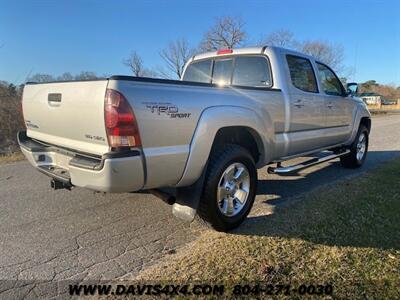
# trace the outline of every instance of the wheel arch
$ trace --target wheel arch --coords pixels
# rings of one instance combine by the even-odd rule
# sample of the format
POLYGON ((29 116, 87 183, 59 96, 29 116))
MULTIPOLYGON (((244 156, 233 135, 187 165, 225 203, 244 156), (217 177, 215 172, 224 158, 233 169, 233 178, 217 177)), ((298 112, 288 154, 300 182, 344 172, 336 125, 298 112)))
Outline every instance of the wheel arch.
POLYGON ((351 145, 353 142, 358 132, 360 125, 365 125, 367 128, 370 133, 370 131, 372 126, 371 115, 368 110, 364 105, 359 105, 354 115, 354 119, 352 125, 351 133, 348 139, 344 144, 345 145, 351 145))
POLYGON ((271 143, 274 135, 272 122, 269 116, 265 115, 261 118, 256 112, 248 108, 237 106, 219 106, 207 108, 203 111, 193 136, 190 146, 190 151, 183 174, 176 186, 178 187, 190 185, 198 179, 207 163, 210 154, 213 148, 217 147, 217 145, 224 141, 235 141, 249 150, 258 165, 261 165, 267 158, 267 152, 265 151, 271 143))
POLYGON ((245 126, 227 126, 219 129, 216 134, 214 138, 213 145, 211 151, 214 151, 222 145, 230 143, 239 145, 243 147, 249 151, 253 158, 256 164, 262 159, 264 151, 264 147, 260 135, 253 128, 245 126))
POLYGON ((360 125, 358 126, 365 125, 367 128, 369 133, 371 129, 371 118, 369 117, 362 117, 360 121, 360 125))

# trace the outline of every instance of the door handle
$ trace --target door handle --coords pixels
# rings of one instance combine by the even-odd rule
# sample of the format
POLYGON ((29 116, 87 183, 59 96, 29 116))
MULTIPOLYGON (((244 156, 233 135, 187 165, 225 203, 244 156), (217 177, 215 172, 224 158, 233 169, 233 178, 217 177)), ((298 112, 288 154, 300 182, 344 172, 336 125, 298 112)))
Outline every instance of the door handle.
POLYGON ((333 104, 331 102, 327 104, 328 109, 329 108, 333 108, 333 104))
POLYGON ((303 107, 304 105, 303 101, 299 99, 299 100, 296 101, 294 105, 299 108, 303 107))
POLYGON ((60 106, 62 97, 62 94, 60 93, 49 93, 48 96, 48 104, 51 106, 60 106))

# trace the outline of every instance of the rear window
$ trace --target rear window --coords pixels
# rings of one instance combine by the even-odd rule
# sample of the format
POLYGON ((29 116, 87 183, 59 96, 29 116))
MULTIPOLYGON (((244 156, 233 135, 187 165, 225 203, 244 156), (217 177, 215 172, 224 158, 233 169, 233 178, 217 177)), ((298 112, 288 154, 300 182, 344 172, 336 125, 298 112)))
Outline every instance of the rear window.
POLYGON ((194 62, 189 65, 186 70, 183 79, 185 81, 201 82, 206 83, 210 83, 211 81, 211 68, 212 60, 203 60, 205 61, 194 62))
POLYGON ((230 59, 217 60, 214 62, 214 66, 212 78, 212 83, 222 85, 228 85, 231 83, 231 79, 233 67, 233 60, 232 58, 230 59))
POLYGON ((231 85, 257 87, 272 87, 272 76, 268 60, 266 57, 253 55, 241 55, 225 58, 213 58, 192 63, 188 66, 182 79, 185 81, 190 81, 216 84, 221 85, 231 85))
POLYGON ((309 92, 318 93, 317 85, 313 68, 310 61, 305 58, 292 55, 287 55, 286 57, 289 68, 291 80, 293 85, 297 88, 304 91, 309 92))
POLYGON ((235 65, 232 83, 233 85, 248 86, 260 87, 265 86, 271 86, 271 77, 269 65, 266 59, 262 57, 252 56, 236 57, 235 61, 235 65))

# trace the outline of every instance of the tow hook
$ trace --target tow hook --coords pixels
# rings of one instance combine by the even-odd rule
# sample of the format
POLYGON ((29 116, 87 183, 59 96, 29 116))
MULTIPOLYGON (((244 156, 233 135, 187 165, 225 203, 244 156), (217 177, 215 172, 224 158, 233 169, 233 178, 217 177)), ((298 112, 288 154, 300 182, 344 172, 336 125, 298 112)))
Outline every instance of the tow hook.
POLYGON ((53 179, 54 180, 51 180, 50 184, 52 189, 54 190, 63 189, 71 190, 72 186, 73 185, 69 184, 53 179))

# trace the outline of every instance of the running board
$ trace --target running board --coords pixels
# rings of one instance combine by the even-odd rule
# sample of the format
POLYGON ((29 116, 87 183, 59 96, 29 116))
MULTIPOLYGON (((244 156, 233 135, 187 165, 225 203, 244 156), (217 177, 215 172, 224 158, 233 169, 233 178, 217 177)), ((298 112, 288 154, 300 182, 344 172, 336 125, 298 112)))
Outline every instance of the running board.
POLYGON ((271 174, 285 174, 307 168, 311 166, 325 162, 339 157, 350 153, 350 150, 345 150, 345 151, 338 153, 319 158, 314 158, 305 162, 295 165, 285 167, 281 167, 279 162, 277 167, 268 167, 267 172, 271 174))

